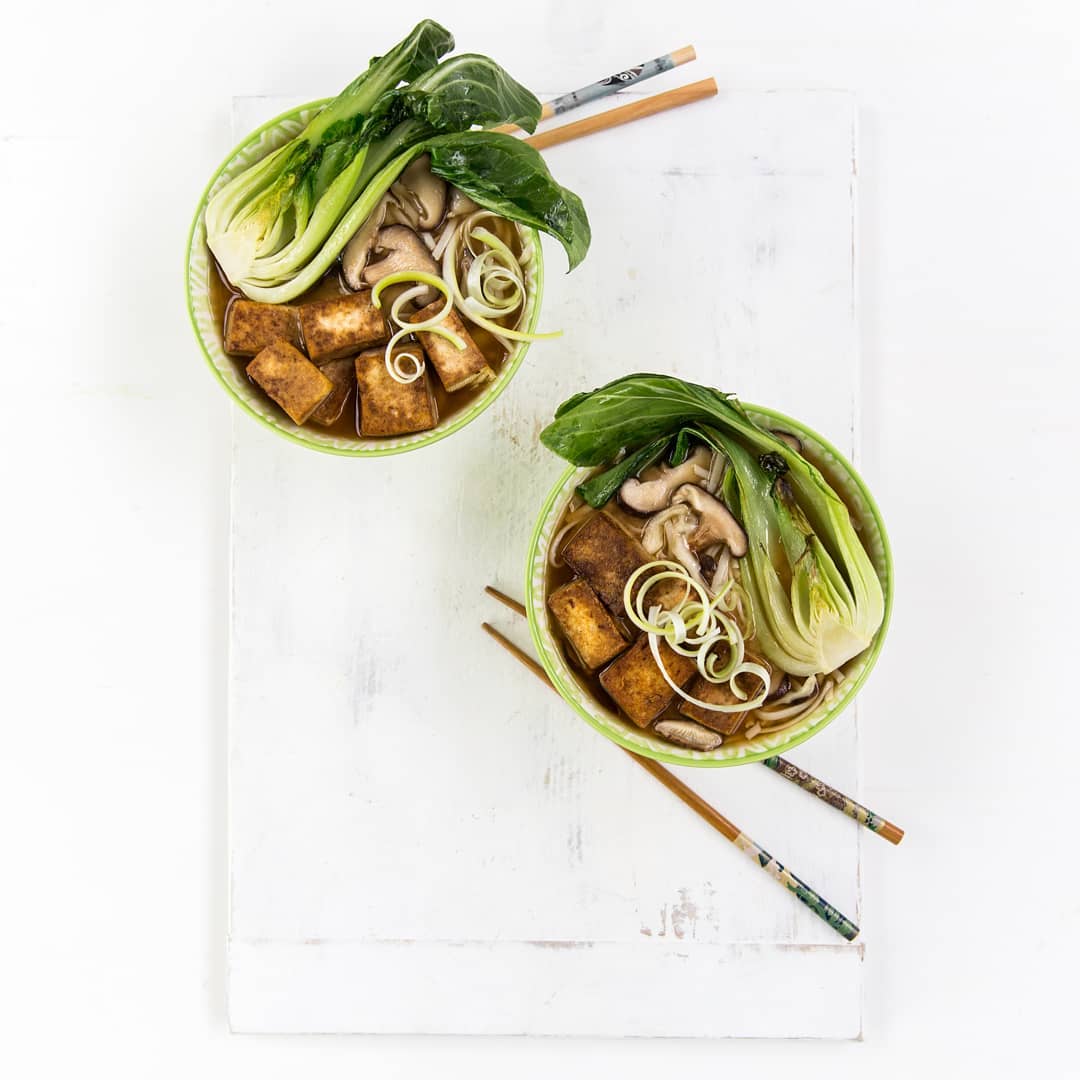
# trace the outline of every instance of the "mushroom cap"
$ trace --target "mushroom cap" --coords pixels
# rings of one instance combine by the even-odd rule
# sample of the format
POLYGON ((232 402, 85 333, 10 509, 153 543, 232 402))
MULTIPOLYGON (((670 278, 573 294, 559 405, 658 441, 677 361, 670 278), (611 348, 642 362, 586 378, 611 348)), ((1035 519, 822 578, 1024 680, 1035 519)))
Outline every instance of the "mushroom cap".
POLYGON ((672 498, 672 503, 686 503, 697 513, 699 520, 698 529, 687 539, 691 550, 700 550, 720 541, 726 543, 735 557, 743 557, 748 549, 747 534, 725 505, 698 485, 687 483, 677 489, 672 498))
POLYGON ((388 204, 384 222, 385 226, 402 225, 416 231, 419 227, 419 215, 415 204, 409 197, 408 193, 395 184, 389 190, 386 196, 388 204))
MULTIPOLYGON (((402 225, 391 225, 379 229, 375 243, 377 249, 385 252, 385 256, 375 263, 369 263, 363 271, 363 282, 368 285, 374 285, 391 274, 412 270, 438 275, 439 268, 422 239, 414 230, 402 225)), ((417 296, 417 301, 422 307, 438 298, 435 288, 428 288, 425 293, 417 296)))
POLYGON ((691 720, 677 719, 665 719, 656 723, 655 731, 666 739, 679 745, 702 751, 710 751, 719 747, 723 742, 723 736, 691 720))
POLYGON ((468 214, 480 209, 478 204, 457 187, 451 186, 449 190, 449 204, 447 213, 448 217, 458 216, 468 214))
POLYGON ((430 155, 421 155, 404 170, 392 187, 399 200, 408 207, 409 224, 418 229, 430 230, 436 227, 443 218, 447 202, 447 182, 430 171, 430 155))
POLYGON ((354 291, 360 290, 364 285, 363 274, 376 243, 379 231, 385 220, 392 196, 388 194, 382 198, 368 217, 345 246, 342 255, 342 275, 347 286, 354 291))

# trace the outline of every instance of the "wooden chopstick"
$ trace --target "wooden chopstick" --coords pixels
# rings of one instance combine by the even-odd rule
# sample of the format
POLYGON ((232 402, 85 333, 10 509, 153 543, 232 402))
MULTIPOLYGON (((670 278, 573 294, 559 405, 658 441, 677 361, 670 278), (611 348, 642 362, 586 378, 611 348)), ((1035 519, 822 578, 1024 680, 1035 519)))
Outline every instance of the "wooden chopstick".
MULTIPOLYGON (((633 760, 663 784, 704 820, 753 860, 756 865, 795 896, 820 918, 847 940, 852 942, 859 933, 859 927, 777 860, 672 773, 657 762, 620 747, 633 760)), ((483 621, 482 628, 551 689, 557 693, 547 674, 539 664, 488 623, 483 621)), ((495 590, 488 590, 496 597, 502 596, 495 590)))
POLYGON ((581 120, 560 126, 528 137, 525 141, 539 151, 575 139, 714 96, 719 92, 715 79, 710 78, 635 101, 581 120))
POLYGON ((513 599, 490 585, 486 585, 484 591, 491 596, 519 615, 524 617, 528 614, 523 604, 513 599))
MULTIPOLYGON (((575 91, 562 95, 543 104, 539 122, 543 122, 554 116, 563 114, 589 102, 601 99, 693 60, 697 57, 693 46, 686 46, 663 56, 655 58, 590 84, 575 91)), ((509 133, 522 130, 513 124, 504 124, 492 130, 509 133)))
MULTIPOLYGON (((763 759, 762 764, 819 799, 895 845, 900 843, 904 836, 904 830, 779 755, 763 759)), ((511 610, 524 617, 527 613, 524 605, 489 585, 485 587, 485 592, 502 603, 511 610)), ((542 673, 542 668, 530 659, 529 663, 542 673)))

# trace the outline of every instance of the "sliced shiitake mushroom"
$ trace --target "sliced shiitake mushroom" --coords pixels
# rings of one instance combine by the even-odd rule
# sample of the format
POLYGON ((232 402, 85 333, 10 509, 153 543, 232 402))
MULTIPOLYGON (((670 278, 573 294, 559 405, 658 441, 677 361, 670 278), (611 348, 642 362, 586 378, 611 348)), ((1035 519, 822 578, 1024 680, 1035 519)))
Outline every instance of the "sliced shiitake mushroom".
POLYGON ((363 274, 375 247, 379 231, 384 223, 391 198, 389 194, 381 199, 367 219, 347 243, 342 255, 342 276, 348 288, 356 292, 364 286, 363 274))
POLYGON ((718 542, 725 542, 735 557, 743 557, 748 549, 748 540, 744 530, 725 505, 698 485, 688 483, 680 486, 672 497, 672 503, 685 503, 696 512, 699 523, 697 528, 688 538, 688 546, 695 551, 702 550, 718 542))
POLYGON ((432 230, 443 220, 447 204, 447 182, 430 171, 430 156, 422 155, 410 164, 393 184, 391 189, 405 207, 409 218, 408 224, 419 230, 432 230))
POLYGON ((449 190, 449 203, 447 211, 447 217, 463 216, 479 209, 479 205, 461 190, 456 187, 451 186, 449 190))
POLYGON ((713 453, 706 447, 700 446, 678 467, 663 466, 660 476, 652 480, 642 481, 635 477, 628 478, 620 487, 618 495, 620 503, 629 510, 641 514, 651 514, 668 506, 673 492, 683 484, 694 483, 699 477, 698 469, 708 470, 713 453))
POLYGON ((718 748, 723 742, 723 736, 691 720, 673 719, 665 719, 656 723, 655 731, 663 737, 676 744, 700 751, 710 751, 718 748))
MULTIPOLYGON (((391 274, 412 270, 436 275, 440 272, 438 267, 420 236, 413 230, 401 225, 392 225, 378 230, 375 247, 385 255, 378 261, 367 265, 362 274, 364 284, 372 286, 391 274)), ((417 296, 417 305, 424 306, 435 301, 439 295, 433 287, 428 287, 424 293, 417 296)))

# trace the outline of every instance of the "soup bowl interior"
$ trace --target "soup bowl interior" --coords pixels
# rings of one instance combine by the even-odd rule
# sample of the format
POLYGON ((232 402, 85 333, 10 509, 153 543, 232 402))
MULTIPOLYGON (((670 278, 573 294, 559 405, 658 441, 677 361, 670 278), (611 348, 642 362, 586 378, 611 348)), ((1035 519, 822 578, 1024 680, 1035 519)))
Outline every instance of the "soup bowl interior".
MULTIPOLYGON (((212 280, 217 271, 206 243, 204 213, 209 199, 228 181, 299 133, 325 102, 319 100, 284 113, 250 134, 232 151, 210 181, 199 202, 189 235, 186 262, 186 288, 188 309, 193 329, 212 372, 228 393, 250 415, 286 439, 321 451, 347 456, 368 457, 402 453, 434 443, 461 429, 487 408, 502 393, 522 363, 529 344, 517 342, 490 384, 460 408, 441 418, 435 427, 423 432, 377 439, 344 436, 296 425, 267 398, 265 394, 248 380, 241 365, 224 353, 223 331, 212 303, 212 280)), ((536 329, 543 286, 543 258, 537 231, 518 227, 525 260, 526 298, 521 327, 528 333, 536 329)))
POLYGON ((720 767, 753 762, 789 750, 823 729, 849 705, 876 662, 886 634, 892 603, 892 562, 886 533, 877 505, 851 464, 833 446, 799 422, 763 407, 745 406, 752 417, 775 428, 796 433, 803 442, 805 454, 818 466, 852 511, 860 527, 859 534, 874 564, 885 593, 885 617, 869 648, 841 667, 845 677, 831 701, 821 703, 789 729, 748 739, 731 740, 712 751, 699 751, 674 745, 648 729, 640 729, 601 702, 579 682, 560 645, 546 601, 551 541, 577 486, 595 470, 570 467, 561 476, 542 507, 529 547, 526 580, 526 607, 532 638, 543 666, 559 693, 584 720, 616 743, 637 754, 660 761, 691 766, 720 767))

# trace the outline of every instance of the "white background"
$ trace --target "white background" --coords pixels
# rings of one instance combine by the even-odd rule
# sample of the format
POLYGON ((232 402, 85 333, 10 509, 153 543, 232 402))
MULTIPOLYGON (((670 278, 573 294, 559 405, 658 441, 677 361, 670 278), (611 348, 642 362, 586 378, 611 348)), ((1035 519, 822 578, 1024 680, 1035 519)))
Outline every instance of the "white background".
POLYGON ((628 1077, 752 1067, 757 1075, 900 1076, 929 1063, 983 1068, 985 1075, 1063 1075, 1074 1016, 1080 897, 1073 825, 1076 751, 1075 411, 1080 269, 1077 33, 1068 3, 791 3, 450 5, 404 16, 326 0, 316 5, 184 3, 168 11, 145 5, 23 5, 6 15, 0 85, 0 330, 3 334, 3 741, 0 745, 0 1069, 11 1076, 85 1075, 95 1064, 115 1077, 162 1076, 546 1075, 607 1069, 628 1077), (527 84, 569 86, 692 40, 700 50, 693 78, 714 72, 722 87, 845 87, 859 94, 864 470, 889 522, 896 556, 897 602, 889 647, 865 692, 864 799, 909 829, 903 847, 864 843, 865 1041, 861 1044, 641 1042, 229 1037, 224 1025, 224 736, 229 408, 195 350, 182 301, 182 251, 195 199, 225 150, 233 95, 335 90, 421 14, 437 15, 469 50, 492 52, 527 84))

